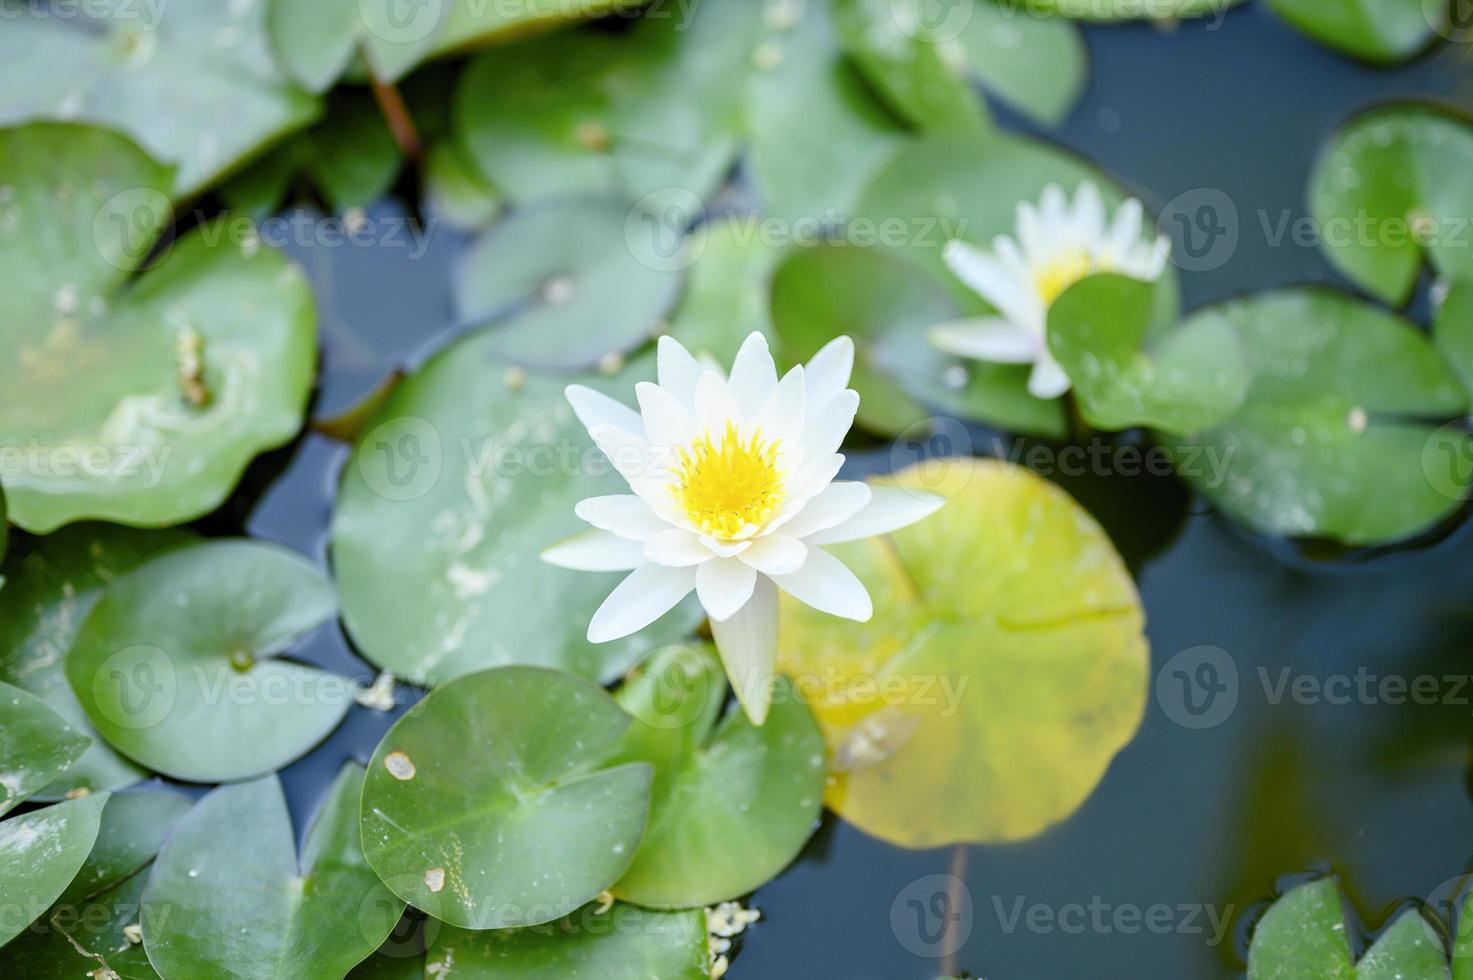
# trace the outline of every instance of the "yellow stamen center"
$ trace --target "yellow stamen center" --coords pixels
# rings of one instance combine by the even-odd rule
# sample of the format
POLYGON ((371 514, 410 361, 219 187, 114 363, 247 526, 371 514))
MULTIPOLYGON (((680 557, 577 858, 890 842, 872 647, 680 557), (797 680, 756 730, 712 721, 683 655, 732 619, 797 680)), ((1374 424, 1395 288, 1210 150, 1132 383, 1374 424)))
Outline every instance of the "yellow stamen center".
POLYGON ((732 540, 750 525, 761 526, 774 516, 784 497, 783 479, 778 464, 779 443, 775 440, 764 441, 759 430, 744 439, 731 422, 715 441, 708 431, 694 441, 690 447, 678 451, 677 481, 671 488, 674 498, 696 528, 715 539, 732 540))
POLYGON ((1033 270, 1034 285, 1045 306, 1049 306, 1067 289, 1090 274, 1109 271, 1112 265, 1106 259, 1093 257, 1082 249, 1075 248, 1058 252, 1033 270))

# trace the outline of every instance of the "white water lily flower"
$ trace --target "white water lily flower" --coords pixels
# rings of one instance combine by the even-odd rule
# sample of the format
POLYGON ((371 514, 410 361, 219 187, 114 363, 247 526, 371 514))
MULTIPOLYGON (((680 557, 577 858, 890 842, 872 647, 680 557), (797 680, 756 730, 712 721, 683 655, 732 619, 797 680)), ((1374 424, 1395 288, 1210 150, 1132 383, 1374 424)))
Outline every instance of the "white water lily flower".
POLYGON ((628 483, 634 494, 587 498, 577 505, 576 514, 596 529, 546 550, 542 558, 553 564, 578 570, 631 572, 596 611, 587 634, 592 643, 612 641, 641 630, 694 591, 711 621, 713 635, 733 686, 751 719, 760 725, 767 714, 777 655, 777 588, 822 611, 862 622, 872 613, 871 599, 856 575, 822 547, 896 530, 929 515, 941 505, 940 498, 897 488, 834 480, 845 458, 837 452, 854 419, 860 397, 848 387, 855 349, 847 336, 829 343, 811 361, 779 378, 764 336, 753 332, 738 352, 729 378, 701 364, 672 337, 659 339, 656 383, 637 384, 638 412, 585 386, 569 386, 566 396, 598 447, 628 483))
POLYGON ((1125 200, 1109 222, 1097 188, 1087 181, 1079 187, 1071 205, 1059 185, 1046 186, 1038 206, 1022 201, 1017 207, 1015 238, 1004 235, 994 239, 991 253, 956 239, 947 244, 943 259, 955 275, 996 309, 1000 316, 971 318, 938 325, 931 330, 931 341, 942 350, 967 358, 1003 363, 1034 363, 1028 387, 1039 398, 1057 398, 1070 388, 1069 378, 1050 352, 1045 338, 1049 307, 1065 290, 1090 274, 1111 272, 1150 282, 1160 278, 1169 255, 1170 240, 1164 235, 1152 240, 1142 239, 1143 207, 1138 199, 1125 200))

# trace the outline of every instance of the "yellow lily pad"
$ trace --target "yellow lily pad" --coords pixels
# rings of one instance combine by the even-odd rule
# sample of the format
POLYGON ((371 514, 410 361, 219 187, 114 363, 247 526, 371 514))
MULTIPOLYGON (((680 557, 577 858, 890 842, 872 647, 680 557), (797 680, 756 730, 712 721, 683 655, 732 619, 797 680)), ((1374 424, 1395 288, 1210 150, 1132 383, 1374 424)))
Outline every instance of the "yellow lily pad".
POLYGON ((930 460, 885 481, 944 495, 948 503, 930 518, 890 535, 836 546, 833 550, 865 583, 874 601, 874 617, 864 625, 827 616, 783 596, 780 666, 815 710, 832 755, 828 805, 856 827, 896 845, 921 848, 963 841, 995 843, 1027 839, 1071 816, 1097 786, 1114 755, 1132 739, 1142 720, 1148 687, 1149 654, 1140 599, 1125 564, 1099 524, 1060 488, 1018 467, 986 460, 930 460))

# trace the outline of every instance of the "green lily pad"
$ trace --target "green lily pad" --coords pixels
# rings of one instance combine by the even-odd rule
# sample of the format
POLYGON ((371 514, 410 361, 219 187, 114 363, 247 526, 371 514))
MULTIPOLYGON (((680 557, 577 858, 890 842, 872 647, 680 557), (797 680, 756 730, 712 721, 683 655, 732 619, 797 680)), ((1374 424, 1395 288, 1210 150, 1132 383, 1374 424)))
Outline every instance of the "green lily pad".
MULTIPOLYGON (((63 662, 79 627, 108 582, 161 552, 192 542, 193 536, 180 530, 145 531, 104 524, 78 524, 42 538, 29 538, 2 566, 6 585, 0 592, 0 680, 38 696, 79 731, 92 736, 92 726, 65 677, 63 662)), ((119 789, 141 780, 146 772, 112 750, 101 737, 92 737, 90 746, 62 778, 36 795, 53 801, 76 789, 95 791, 119 789)))
POLYGON ((649 825, 634 863, 612 890, 620 898, 649 908, 687 908, 713 905, 748 894, 775 877, 796 858, 815 829, 821 811, 827 770, 825 741, 811 712, 780 678, 771 712, 762 727, 755 727, 736 705, 717 723, 727 690, 722 665, 711 650, 676 647, 661 651, 617 693, 618 701, 636 718, 615 761, 647 762, 655 769, 649 825))
POLYGON ((1183 328, 1161 335, 1143 349, 1154 313, 1154 285, 1118 275, 1094 275, 1067 289, 1050 307, 1047 332, 1049 346, 1072 381, 1082 415, 1092 426, 1115 431, 1144 425, 1174 433, 1194 432, 1220 423, 1242 404, 1251 380, 1235 333, 1221 321, 1199 318, 1183 328))
POLYGON ((0 156, 7 160, 9 194, 0 207, 0 314, 9 327, 0 343, 0 446, 24 459, 19 474, 6 473, 12 521, 39 534, 88 516, 142 527, 182 522, 209 512, 226 498, 254 455, 288 441, 299 430, 315 366, 315 315, 311 291, 297 269, 275 250, 260 248, 255 239, 231 241, 233 225, 215 224, 191 231, 138 280, 122 287, 172 217, 166 197, 167 175, 121 136, 73 125, 35 124, 0 131, 0 156))
POLYGON ((1473 396, 1473 280, 1460 280, 1452 283, 1437 312, 1433 327, 1433 341, 1465 388, 1473 396))
POLYGON ((1079 28, 1065 19, 1036 13, 1021 6, 984 0, 973 0, 967 5, 953 5, 965 22, 955 29, 948 26, 946 17, 932 30, 939 44, 960 49, 958 58, 991 94, 1044 124, 1059 125, 1083 93, 1088 79, 1089 55, 1079 28))
POLYGON ((1441 423, 1468 411, 1468 395, 1422 332, 1401 318, 1326 289, 1285 289, 1199 311, 1183 329, 1198 329, 1202 320, 1216 321, 1236 333, 1252 381, 1242 406, 1220 424, 1202 432, 1163 439, 1182 474, 1228 514, 1269 534, 1330 538, 1355 546, 1396 540, 1418 532, 1456 510, 1468 485, 1464 473, 1451 486, 1424 468, 1424 453, 1441 423))
POLYGON ((131 929, 139 924, 143 895, 150 874, 144 869, 107 891, 73 904, 62 903, 0 950, 0 968, 9 976, 23 977, 29 980, 74 980, 88 976, 126 980, 160 980, 148 959, 144 946, 130 936, 131 929), (89 972, 107 969, 113 974, 89 972))
MULTIPOLYGON (((0 560, 4 559, 9 543, 9 534, 8 511, 3 485, 0 485, 0 560)), ((0 586, 4 585, 4 578, 0 575, 0 586)))
MULTIPOLYGON (((1018 202, 1039 200, 1046 185, 1056 184, 1071 193, 1084 181, 1095 183, 1108 210, 1118 207, 1126 195, 1112 180, 1046 144, 1024 138, 998 135, 980 145, 973 141, 939 138, 921 139, 897 152, 874 177, 857 205, 857 218, 876 228, 892 230, 880 240, 950 285, 964 316, 995 314, 994 310, 948 273, 941 254, 948 240, 961 239, 986 248, 997 235, 1013 235, 1018 202)), ((959 379, 963 387, 934 384, 942 405, 962 415, 1013 430, 1048 436, 1062 435, 1066 426, 1060 402, 1035 400, 1027 391, 1028 368, 948 357, 933 377, 959 379)), ((1152 333, 1176 321, 1179 303, 1176 273, 1169 266, 1154 288, 1155 310, 1150 329, 1152 333)))
POLYGON ((1269 4, 1276 13, 1302 33, 1319 42, 1357 57, 1384 64, 1403 62, 1429 45, 1448 22, 1448 6, 1435 0, 1270 0, 1269 4))
POLYGON ((59 803, 0 821, 0 908, 6 911, 0 922, 0 947, 7 943, 48 910, 78 873, 97 838, 102 811, 109 794, 99 793, 59 803))
POLYGON ((1274 903, 1255 927, 1249 953, 1248 980, 1448 980, 1448 962, 1435 929, 1417 910, 1408 910, 1396 918, 1354 966, 1342 906, 1334 880, 1326 878, 1298 886, 1274 903))
POLYGON ((1056 400, 1039 400, 1026 391, 1027 366, 966 363, 960 389, 952 381, 957 360, 930 345, 928 328, 957 317, 957 306, 940 281, 913 264, 881 249, 829 245, 791 252, 776 270, 771 289, 772 319, 787 359, 804 363, 832 338, 846 334, 856 341, 855 369, 850 383, 861 397, 857 420, 862 427, 883 435, 899 435, 926 421, 931 415, 928 405, 1024 431, 1058 434, 1065 428, 1063 408, 1056 400))
POLYGON ((152 789, 137 789, 126 792, 110 794, 103 809, 98 834, 90 853, 76 876, 58 899, 58 905, 79 908, 90 898, 103 894, 132 877, 152 861, 175 824, 193 805, 188 798, 172 791, 152 789))
POLYGON ((431 146, 426 153, 422 185, 425 210, 430 217, 458 230, 478 231, 491 224, 503 207, 502 194, 481 175, 457 141, 446 139, 431 146))
POLYGON ((353 701, 351 682, 339 676, 278 657, 294 640, 332 618, 335 607, 331 586, 308 561, 280 547, 250 541, 220 539, 160 555, 114 581, 100 597, 78 633, 65 665, 68 681, 96 729, 116 750, 162 774, 187 781, 218 782, 246 779, 274 770, 305 754, 337 726, 353 701))
POLYGON ((341 977, 375 951, 394 927, 403 911, 365 861, 359 836, 357 803, 364 776, 362 766, 351 762, 341 771, 306 836, 299 862, 291 820, 276 776, 214 790, 181 820, 156 861, 143 902, 143 935, 149 958, 166 977, 234 977, 243 980, 284 980, 301 977, 341 977))
POLYGON ((1106 22, 1139 20, 1152 21, 1170 21, 1209 16, 1218 17, 1244 0, 1026 0, 1027 6, 1037 13, 1087 21, 1106 22))
POLYGON ((81 758, 92 741, 89 737, 76 729, 38 698, 18 688, 0 682, 0 816, 55 780, 81 758))
POLYGON ((706 356, 721 364, 731 364, 745 339, 753 332, 760 332, 772 342, 776 339, 767 306, 768 283, 782 251, 763 234, 763 218, 733 216, 698 226, 687 240, 689 270, 684 292, 669 322, 668 332, 698 358, 706 356))
POLYGON ((1473 125, 1430 106, 1400 105, 1367 112, 1342 129, 1321 159, 1310 181, 1309 204, 1321 232, 1321 245, 1334 265, 1359 285, 1390 304, 1402 304, 1409 296, 1425 258, 1439 275, 1454 278, 1473 276, 1473 249, 1468 248, 1468 215, 1473 207, 1473 125))
MULTIPOLYGON (((282 74, 272 56, 265 25, 265 0, 237 0, 224 11, 215 0, 173 0, 149 5, 111 0, 103 5, 91 4, 85 28, 77 22, 77 9, 33 3, 29 15, 6 17, 7 29, 0 33, 0 61, 14 71, 15 82, 0 93, 0 124, 38 118, 91 122, 127 133, 155 158, 178 166, 173 188, 181 197, 197 193, 283 135, 308 124, 321 111, 317 100, 282 74)), ((2 154, 13 161, 12 147, 2 154)))
POLYGON ((580 195, 616 197, 628 203, 647 199, 651 213, 661 211, 665 202, 707 198, 719 188, 736 154, 740 86, 732 86, 733 74, 743 71, 756 4, 701 4, 678 17, 674 9, 646 18, 621 36, 586 32, 559 34, 489 52, 473 61, 464 73, 455 100, 455 133, 482 174, 511 199, 519 203, 580 195))
POLYGON ((538 668, 506 667, 468 675, 436 689, 393 726, 376 749, 364 787, 362 810, 364 849, 375 871, 398 896, 443 922, 469 929, 499 929, 540 924, 568 915, 612 885, 630 865, 644 831, 650 798, 651 768, 638 763, 602 769, 631 720, 599 686, 570 675, 538 668))
POLYGON ((308 149, 307 172, 332 208, 340 213, 352 207, 372 204, 390 190, 403 164, 400 150, 375 100, 366 91, 340 90, 329 97, 324 121, 302 136, 308 149))
POLYGON ((936 40, 921 30, 924 0, 834 0, 834 18, 844 50, 894 112, 921 130, 942 133, 982 135, 992 128, 986 110, 954 62, 948 62, 936 40))
POLYGON ((940 466, 913 467, 896 475, 895 484, 942 494, 948 502, 932 517, 887 536, 836 546, 831 550, 864 582, 874 602, 874 617, 864 625, 831 617, 785 598, 780 614, 779 670, 797 679, 820 722, 832 755, 828 806, 864 832, 905 847, 926 848, 960 841, 1003 842, 1027 839, 1070 816, 1095 789, 1114 755, 1133 738, 1144 714, 1150 661, 1140 602, 1127 568, 1100 526, 1060 488, 1018 467, 957 457, 940 466))
POLYGON ((589 906, 558 922, 531 928, 477 932, 448 928, 441 930, 426 960, 427 974, 442 980, 601 980, 605 978, 658 978, 662 980, 707 980, 710 976, 705 912, 698 909, 681 912, 658 912, 618 903, 602 913, 589 906))
MULTIPOLYGON (((647 342, 675 300, 681 278, 672 262, 645 261, 641 250, 631 247, 631 234, 646 234, 628 205, 612 199, 557 201, 515 211, 472 244, 460 273, 456 302, 462 320, 495 319, 490 335, 497 351, 509 359, 541 367, 590 369, 609 353, 620 354, 647 342)), ((671 257, 679 253, 680 235, 654 234, 671 257)))
POLYGON ((620 580, 618 573, 596 574, 558 569, 539 560, 541 551, 587 528, 574 514, 574 504, 588 496, 626 492, 625 485, 597 453, 566 401, 564 386, 575 380, 624 396, 653 372, 648 364, 633 366, 615 378, 543 376, 511 368, 495 357, 495 331, 470 334, 434 358, 395 390, 358 444, 345 470, 333 519, 331 549, 347 629, 368 660, 402 678, 427 685, 487 667, 516 662, 555 667, 603 682, 615 680, 646 651, 685 638, 703 619, 698 605, 689 600, 637 635, 610 644, 590 645, 585 633, 595 611, 620 580))
POLYGON ((906 138, 904 130, 874 97, 858 69, 844 56, 830 3, 810 3, 779 8, 796 12, 797 20, 790 24, 768 25, 760 43, 751 52, 752 67, 746 103, 747 129, 751 138, 747 169, 766 213, 793 223, 795 235, 803 221, 808 232, 836 224, 849 215, 866 181, 906 138))

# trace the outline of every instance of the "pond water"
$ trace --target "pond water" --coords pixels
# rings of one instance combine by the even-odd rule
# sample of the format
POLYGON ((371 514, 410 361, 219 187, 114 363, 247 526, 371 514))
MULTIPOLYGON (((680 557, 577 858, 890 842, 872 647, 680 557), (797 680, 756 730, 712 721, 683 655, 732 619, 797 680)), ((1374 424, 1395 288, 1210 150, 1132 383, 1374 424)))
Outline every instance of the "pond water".
MULTIPOLYGON (((842 977, 846 980, 924 980, 938 976, 950 938, 958 941, 954 968, 984 978, 1214 978, 1242 972, 1248 924, 1287 876, 1332 868, 1372 930, 1404 899, 1432 897, 1473 858, 1473 809, 1467 784, 1473 728, 1473 663, 1473 550, 1466 525, 1421 548, 1318 562, 1280 543, 1257 540, 1194 503, 1175 479, 1117 474, 1056 477, 1102 519, 1137 574, 1149 620, 1154 678, 1171 657, 1190 650, 1156 681, 1142 728, 1078 814, 1032 841, 1010 846, 920 851, 897 850, 829 817, 799 862, 754 897, 764 916, 731 970, 732 978, 842 977), (1398 702, 1394 680, 1435 677, 1437 706, 1398 702)), ((1313 245, 1277 235, 1304 212, 1304 190, 1315 156, 1336 126, 1361 107, 1403 96, 1433 96, 1473 106, 1473 64, 1449 48, 1395 71, 1363 67, 1303 40, 1255 6, 1167 31, 1141 26, 1088 28, 1093 67, 1088 93, 1061 130, 1041 133, 1093 158, 1158 210, 1183 194, 1175 209, 1195 220, 1201 204, 1231 200, 1194 229, 1237 236, 1230 249, 1203 238, 1188 253, 1207 257, 1181 274, 1187 307, 1291 282, 1336 280, 1313 245)), ((422 244, 294 249, 318 291, 324 350, 317 416, 337 414, 452 328, 451 288, 464 239, 438 227, 422 244)), ((278 540, 326 560, 326 534, 343 446, 313 433, 255 464, 233 502, 201 526, 278 540)), ((303 828, 346 756, 366 759, 394 716, 357 709, 326 744, 282 774, 296 821, 303 828)), ((336 628, 313 637, 303 657, 361 680, 372 675, 336 628)), ((975 451, 1011 453, 1016 447, 969 429, 975 451)), ((855 459, 850 475, 888 466, 888 451, 855 459)), ((399 221, 403 206, 390 200, 368 212, 371 221, 399 221)), ((1038 132, 1010 115, 1008 125, 1038 132)))

